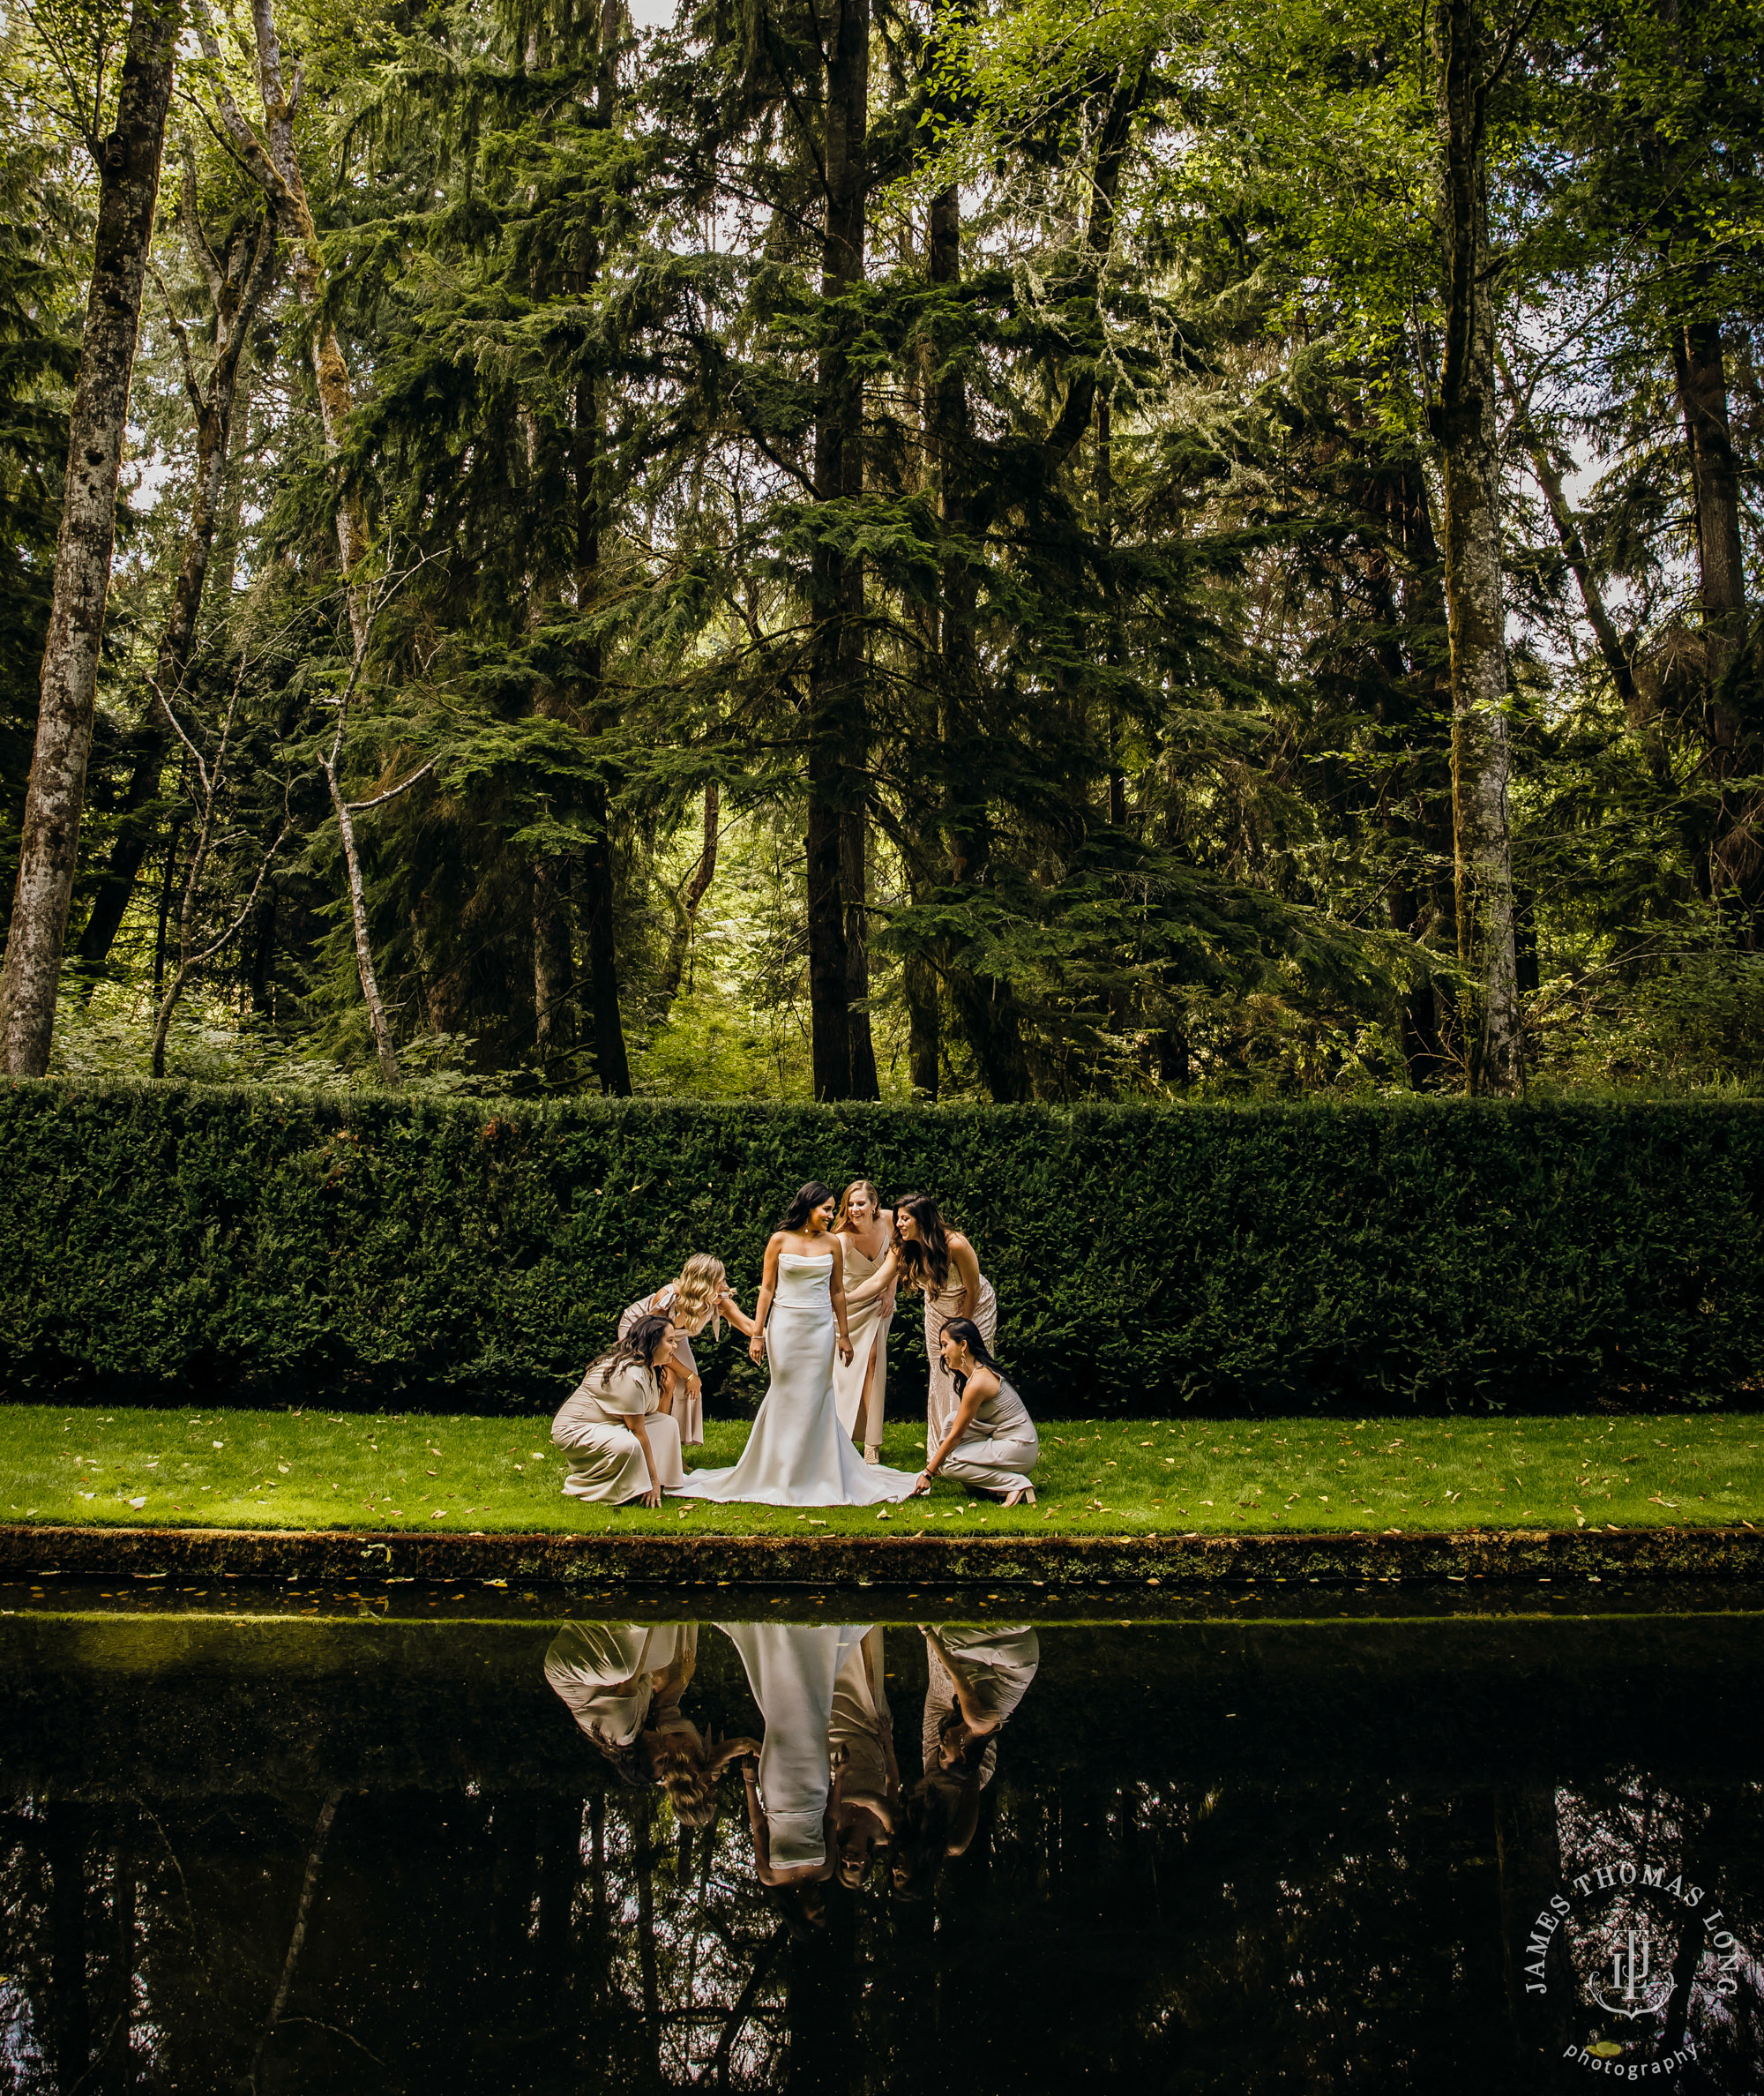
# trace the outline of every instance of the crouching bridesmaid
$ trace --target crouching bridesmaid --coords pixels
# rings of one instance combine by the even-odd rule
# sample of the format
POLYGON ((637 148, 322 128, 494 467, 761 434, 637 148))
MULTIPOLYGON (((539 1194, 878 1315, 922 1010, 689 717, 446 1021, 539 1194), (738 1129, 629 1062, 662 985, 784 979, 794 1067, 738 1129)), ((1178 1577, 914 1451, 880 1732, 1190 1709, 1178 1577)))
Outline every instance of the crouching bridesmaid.
POLYGON ((930 1480, 939 1473, 1008 1507, 1036 1502, 1029 1475, 1039 1459, 1038 1435, 1026 1407, 990 1353, 980 1328, 972 1319, 956 1318, 943 1326, 938 1344, 957 1400, 954 1412, 916 1487, 916 1493, 928 1490, 930 1480))
POLYGON ((652 1314, 635 1321, 610 1351, 591 1365, 579 1387, 557 1414, 552 1427, 553 1442, 567 1454, 571 1464, 562 1490, 578 1499, 619 1505, 638 1500, 650 1508, 659 1505, 662 1489, 684 1483, 679 1426, 674 1419, 661 1411, 656 1363, 670 1354, 677 1335, 669 1317, 652 1314))

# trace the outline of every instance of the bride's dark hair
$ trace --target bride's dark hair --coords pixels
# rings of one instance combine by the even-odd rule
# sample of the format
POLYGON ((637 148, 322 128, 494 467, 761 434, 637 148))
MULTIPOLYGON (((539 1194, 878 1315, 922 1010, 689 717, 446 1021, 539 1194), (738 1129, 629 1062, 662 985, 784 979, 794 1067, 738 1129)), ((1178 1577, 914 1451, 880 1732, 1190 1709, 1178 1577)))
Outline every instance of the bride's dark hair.
MULTIPOLYGON (((971 1319, 958 1318, 948 1321, 942 1326, 939 1338, 946 1334, 968 1348, 976 1365, 1000 1374, 998 1364, 990 1352, 980 1327, 971 1319)), ((965 1390, 968 1376, 965 1372, 952 1372, 952 1381, 956 1396, 959 1401, 965 1390)))
POLYGON ((909 1192, 896 1201, 894 1247, 909 1286, 916 1286, 934 1295, 942 1293, 949 1279, 950 1256, 946 1230, 937 1204, 930 1195, 909 1192), (920 1233, 919 1240, 905 1240, 899 1231, 899 1220, 903 1214, 911 1216, 920 1233))
POLYGON ((811 1181, 801 1186, 788 1206, 778 1228, 786 1231, 801 1231, 813 1210, 835 1198, 831 1188, 818 1181, 811 1181))

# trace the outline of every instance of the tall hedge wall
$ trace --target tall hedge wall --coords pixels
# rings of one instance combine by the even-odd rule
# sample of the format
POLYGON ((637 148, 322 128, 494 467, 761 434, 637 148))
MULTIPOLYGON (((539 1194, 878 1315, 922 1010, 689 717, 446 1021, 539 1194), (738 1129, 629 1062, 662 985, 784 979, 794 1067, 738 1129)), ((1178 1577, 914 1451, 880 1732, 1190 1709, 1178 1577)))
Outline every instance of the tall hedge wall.
MULTIPOLYGON (((719 1253, 751 1306, 766 1231, 799 1181, 871 1176, 888 1192, 930 1189, 973 1238, 1000 1297, 1000 1358, 1043 1413, 1584 1408, 1596 1402, 1733 1401, 1755 1388, 1764 1348, 1764 1107, 1750 1104, 1488 1106, 1442 1102, 1363 1107, 921 1109, 627 1104, 497 1104, 279 1096, 262 1089, 0 1085, 0 1389, 9 1399, 247 1402, 500 1410, 549 1407, 610 1335, 619 1308, 699 1248, 719 1253)), ((894 1411, 913 1407, 923 1373, 916 1303, 903 1299, 891 1354, 894 1411)), ((725 1405, 758 1397, 761 1381, 727 1337, 716 1360, 725 1405)))

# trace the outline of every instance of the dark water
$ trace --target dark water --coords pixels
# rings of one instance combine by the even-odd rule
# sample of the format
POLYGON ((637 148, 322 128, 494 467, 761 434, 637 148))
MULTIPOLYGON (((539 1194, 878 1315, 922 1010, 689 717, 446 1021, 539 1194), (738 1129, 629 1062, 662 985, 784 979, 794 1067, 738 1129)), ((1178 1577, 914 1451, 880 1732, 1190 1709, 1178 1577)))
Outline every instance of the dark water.
POLYGON ((1124 1622, 1108 1595, 951 1603, 943 1594, 648 1606, 637 1622, 540 1595, 49 1589, 2 1593, 0 2087, 20 2092, 790 2090, 961 2096, 1063 2091, 1573 2090, 1613 2084, 1736 2093, 1764 2085, 1764 1646, 1755 1595, 1661 1605, 1656 1595, 1246 1597, 1124 1622), (751 1790, 739 1757, 713 1775, 719 1742, 765 1742, 751 1790))

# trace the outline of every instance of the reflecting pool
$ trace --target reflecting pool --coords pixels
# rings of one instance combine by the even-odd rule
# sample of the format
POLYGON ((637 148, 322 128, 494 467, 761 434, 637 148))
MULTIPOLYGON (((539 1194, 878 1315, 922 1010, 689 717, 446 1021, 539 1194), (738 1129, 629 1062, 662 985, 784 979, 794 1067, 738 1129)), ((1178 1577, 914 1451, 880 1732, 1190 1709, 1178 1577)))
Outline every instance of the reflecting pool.
POLYGON ((1569 2090, 1629 2081, 1674 2091, 1755 2092, 1764 2055, 1764 1651, 1756 1594, 1274 1594, 1162 1603, 1143 1620, 1107 1595, 699 1594, 638 1603, 456 1590, 57 1587, 2 1593, 0 2088, 19 2092, 819 2090, 940 2096, 1070 2091, 1569 2090))

